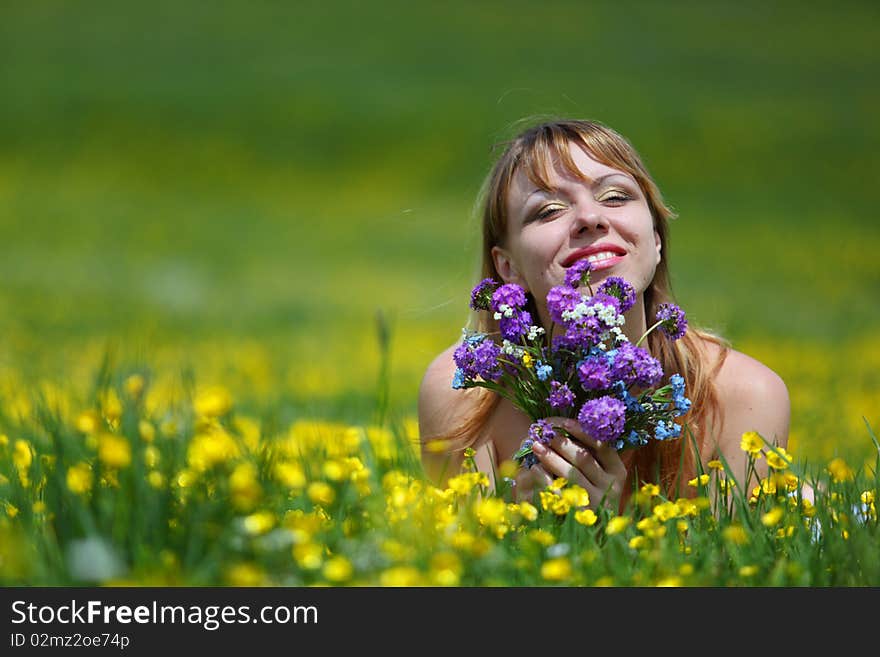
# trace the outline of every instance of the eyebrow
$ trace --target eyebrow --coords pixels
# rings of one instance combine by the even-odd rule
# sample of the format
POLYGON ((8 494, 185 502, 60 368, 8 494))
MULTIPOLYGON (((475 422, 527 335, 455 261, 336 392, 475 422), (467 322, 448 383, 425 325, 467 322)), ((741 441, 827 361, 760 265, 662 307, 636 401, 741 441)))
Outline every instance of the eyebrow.
MULTIPOLYGON (((623 172, 614 172, 605 174, 589 182, 590 187, 594 187, 605 181, 607 179, 614 176, 622 176, 631 182, 637 184, 635 180, 629 175, 623 172)), ((526 198, 526 202, 532 196, 537 193, 546 191, 539 188, 536 188, 529 193, 526 198)))

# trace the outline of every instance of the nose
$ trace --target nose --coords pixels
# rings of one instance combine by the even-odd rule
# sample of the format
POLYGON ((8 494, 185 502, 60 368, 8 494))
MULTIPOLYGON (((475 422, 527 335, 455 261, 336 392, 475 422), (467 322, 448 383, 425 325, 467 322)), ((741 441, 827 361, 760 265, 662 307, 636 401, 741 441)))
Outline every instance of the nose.
POLYGON ((571 227, 571 237, 578 237, 585 234, 607 231, 608 226, 608 222, 601 212, 594 208, 587 208, 579 211, 575 214, 571 227))

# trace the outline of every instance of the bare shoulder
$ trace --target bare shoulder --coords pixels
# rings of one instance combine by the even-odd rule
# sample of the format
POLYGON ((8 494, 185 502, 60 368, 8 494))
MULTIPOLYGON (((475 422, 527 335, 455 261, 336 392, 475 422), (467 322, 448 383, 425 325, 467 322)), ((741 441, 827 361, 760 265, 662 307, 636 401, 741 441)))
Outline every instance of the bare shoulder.
POLYGON ((789 398, 787 387, 782 379, 775 371, 756 359, 741 352, 730 349, 718 371, 715 381, 724 410, 729 411, 741 410, 747 412, 763 408, 770 410, 775 408, 788 414, 789 398))
POLYGON ((423 436, 436 436, 444 434, 444 425, 448 424, 448 415, 455 410, 457 400, 453 395, 454 391, 452 387, 453 378, 456 367, 453 358, 453 352, 457 346, 453 345, 442 352, 431 362, 427 368, 420 385, 418 401, 420 432, 423 436))
POLYGON ((474 390, 456 390, 452 388, 453 378, 456 368, 453 358, 453 353, 457 345, 452 345, 437 356, 428 366, 421 382, 418 398, 418 413, 422 463, 429 478, 438 483, 459 470, 463 459, 462 453, 443 449, 442 440, 455 432, 465 419, 473 406, 471 401, 474 390))
MULTIPOLYGON (((716 449, 731 462, 740 461, 745 458, 740 446, 742 434, 751 431, 757 432, 771 444, 787 447, 790 417, 790 401, 787 386, 779 375, 766 365, 749 355, 729 349, 714 378, 722 416, 720 425, 713 434, 716 449)), ((710 349, 720 353, 720 348, 713 344, 710 349)))

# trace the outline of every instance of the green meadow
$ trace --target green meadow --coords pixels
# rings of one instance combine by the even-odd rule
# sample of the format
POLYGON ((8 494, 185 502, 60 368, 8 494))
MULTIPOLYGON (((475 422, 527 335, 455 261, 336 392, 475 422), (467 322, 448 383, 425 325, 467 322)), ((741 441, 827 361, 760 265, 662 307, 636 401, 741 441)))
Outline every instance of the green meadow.
MULTIPOLYGON (((857 471, 878 455, 868 427, 880 428, 880 227, 876 215, 876 182, 880 179, 876 29, 880 13, 874 3, 582 2, 154 2, 131 6, 102 0, 83 2, 6 3, 0 12, 0 430, 7 440, 0 497, 19 509, 27 494, 11 450, 19 438, 33 443, 34 457, 56 450, 47 436, 76 435, 72 427, 83 411, 108 409, 101 385, 123 386, 133 373, 180 388, 178 400, 199 386, 224 386, 237 412, 261 423, 263 437, 301 420, 360 426, 380 424, 412 439, 418 384, 428 362, 459 337, 477 270, 479 228, 474 203, 497 144, 512 136, 523 119, 540 116, 588 118, 604 122, 631 139, 675 212, 669 253, 675 293, 693 323, 711 328, 779 373, 790 387, 792 412, 790 453, 820 468, 840 456, 857 471), (34 410, 45 406, 57 410, 51 421, 34 410)), ((42 545, 44 570, 9 576, 9 581, 73 582, 31 520, 22 542, 42 545)), ((192 554, 183 582, 266 582, 227 576, 222 559, 198 574, 192 554)), ((57 536, 76 537, 125 522, 95 501, 95 524, 73 524, 57 536)), ((776 583, 854 583, 859 578, 821 579, 816 568, 776 583)), ((137 423, 110 413, 111 429, 137 436, 137 423)), ((717 582, 731 584, 752 564, 743 562, 717 582)), ((462 576, 448 583, 492 583, 492 576, 462 576)), ((584 580, 548 579, 590 584, 608 575, 600 568, 584 580)), ((179 537, 153 547, 183 551, 179 537)), ((161 566, 135 558, 141 573, 161 566)), ((273 563, 257 559, 265 577, 273 563)), ((147 419, 150 406, 130 411, 147 419)))

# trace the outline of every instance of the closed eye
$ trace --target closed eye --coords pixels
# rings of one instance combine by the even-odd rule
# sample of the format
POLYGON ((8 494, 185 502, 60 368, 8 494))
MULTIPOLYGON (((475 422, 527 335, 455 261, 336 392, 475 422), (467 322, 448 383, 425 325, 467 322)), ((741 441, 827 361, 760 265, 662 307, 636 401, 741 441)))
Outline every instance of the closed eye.
POLYGON ((623 190, 617 189, 611 189, 604 195, 599 198, 599 202, 610 202, 616 204, 622 203, 634 199, 630 194, 623 190))
POLYGON ((534 216, 534 220, 543 220, 549 218, 565 209, 565 207, 559 204, 550 204, 540 209, 534 216))

